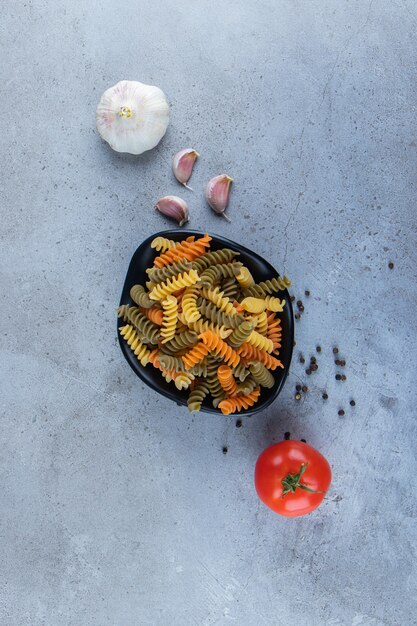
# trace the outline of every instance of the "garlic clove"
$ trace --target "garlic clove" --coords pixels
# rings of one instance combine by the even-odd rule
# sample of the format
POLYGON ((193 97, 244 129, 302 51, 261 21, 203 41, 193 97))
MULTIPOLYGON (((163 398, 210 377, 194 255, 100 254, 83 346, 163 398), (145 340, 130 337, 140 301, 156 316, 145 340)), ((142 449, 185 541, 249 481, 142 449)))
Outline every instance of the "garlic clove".
POLYGON ((96 123, 97 129, 102 138, 116 151, 138 155, 155 147, 165 134, 169 121, 169 107, 165 95, 158 87, 134 81, 123 80, 104 92, 96 109, 96 123))
POLYGON ((217 213, 222 215, 227 221, 231 221, 227 215, 224 212, 228 204, 230 192, 230 186, 233 181, 233 179, 227 175, 223 174, 215 177, 210 180, 206 186, 205 195, 207 201, 211 208, 217 213))
POLYGON ((188 189, 193 190, 187 184, 189 179, 190 179, 195 162, 199 156, 198 152, 193 149, 184 149, 175 154, 173 158, 173 172, 176 179, 188 189))
POLYGON ((180 226, 184 225, 189 219, 189 211, 186 202, 182 199, 176 196, 165 196, 158 200, 155 206, 156 209, 166 216, 177 220, 180 226))

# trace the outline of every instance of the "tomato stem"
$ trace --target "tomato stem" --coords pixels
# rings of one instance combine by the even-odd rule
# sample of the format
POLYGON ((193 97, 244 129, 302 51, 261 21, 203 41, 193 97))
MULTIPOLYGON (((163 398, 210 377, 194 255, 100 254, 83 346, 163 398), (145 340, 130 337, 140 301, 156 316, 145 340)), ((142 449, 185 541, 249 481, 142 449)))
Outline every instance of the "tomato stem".
POLYGON ((308 463, 304 463, 306 464, 301 464, 299 472, 295 474, 288 474, 282 481, 282 485, 284 486, 283 495, 284 496, 289 493, 295 493, 297 488, 302 489, 311 493, 323 493, 323 491, 314 490, 305 485, 300 483, 301 476, 302 476, 308 467, 308 463))

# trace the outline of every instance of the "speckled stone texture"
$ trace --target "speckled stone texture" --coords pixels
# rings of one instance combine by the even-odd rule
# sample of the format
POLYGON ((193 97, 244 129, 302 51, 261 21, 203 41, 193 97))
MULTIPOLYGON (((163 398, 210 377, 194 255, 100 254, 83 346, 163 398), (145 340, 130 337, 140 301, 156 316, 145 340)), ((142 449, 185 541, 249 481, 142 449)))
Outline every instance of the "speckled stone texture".
POLYGON ((415 375, 416 293, 416 4, 410 0, 303 0, 99 1, 31 0, 2 3, 0 72, 2 80, 1 131, 1 234, 0 623, 7 626, 405 626, 416 624, 416 386, 415 375), (304 301, 291 375, 280 398, 262 414, 235 428, 235 418, 193 415, 147 389, 128 367, 115 340, 115 310, 131 254, 145 237, 171 224, 151 208, 158 196, 178 193, 190 202, 191 227, 210 230, 250 246, 292 277, 295 297, 304 301), (251 479, 256 458, 265 446, 281 439, 285 431, 314 445, 327 456, 334 470, 333 486, 322 508, 304 519, 284 520, 258 502, 251 479), (171 125, 159 148, 138 158, 113 153, 95 133, 95 107, 102 91, 124 77, 159 85, 171 104, 171 125), (202 186, 209 178, 225 171, 235 179, 228 224, 204 205, 202 186), (169 170, 172 154, 185 147, 194 147, 202 154, 192 178, 193 193, 181 189, 169 170), (319 370, 308 377, 298 359, 301 350, 308 360, 320 343, 319 370), (333 345, 346 361, 346 382, 336 382, 333 345), (295 384, 302 380, 310 389, 299 402, 294 401, 295 384))

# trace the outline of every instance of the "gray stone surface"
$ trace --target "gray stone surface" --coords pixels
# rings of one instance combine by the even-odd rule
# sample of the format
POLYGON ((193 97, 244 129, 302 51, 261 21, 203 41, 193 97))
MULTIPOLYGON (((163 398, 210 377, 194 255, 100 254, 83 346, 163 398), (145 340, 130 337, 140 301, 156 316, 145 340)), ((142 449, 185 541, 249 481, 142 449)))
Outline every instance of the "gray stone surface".
POLYGON ((1 38, 1 273, 0 621, 3 626, 207 626, 215 624, 301 626, 406 626, 416 623, 416 425, 415 418, 416 246, 416 71, 415 40, 417 8, 412 0, 322 0, 140 1, 31 0, 2 3, 1 38), (181 193, 191 203, 191 226, 211 230, 247 244, 293 278, 294 294, 305 299, 305 312, 297 327, 296 357, 285 390, 273 406, 236 429, 233 418, 191 415, 146 388, 125 363, 116 342, 114 312, 131 255, 144 237, 171 224, 151 209, 156 198, 169 193, 181 193), (306 439, 327 456, 334 470, 333 486, 323 506, 309 517, 290 521, 277 517, 258 501, 251 481, 255 460, 264 447, 282 438, 285 431, 306 439), (157 84, 168 94, 173 120, 158 149, 139 158, 113 154, 95 133, 94 109, 102 91, 124 77, 157 84), (225 170, 235 178, 229 225, 205 207, 201 190, 206 179, 225 170), (196 193, 182 192, 169 171, 172 153, 191 145, 202 154, 192 180, 196 193), (323 349, 317 374, 307 378, 297 360, 298 352, 310 355, 318 342, 323 349), (336 383, 332 347, 336 343, 347 361, 347 383, 336 383), (294 384, 306 379, 311 391, 298 404, 293 400, 294 384), (328 389, 329 401, 321 401, 322 389, 328 389))

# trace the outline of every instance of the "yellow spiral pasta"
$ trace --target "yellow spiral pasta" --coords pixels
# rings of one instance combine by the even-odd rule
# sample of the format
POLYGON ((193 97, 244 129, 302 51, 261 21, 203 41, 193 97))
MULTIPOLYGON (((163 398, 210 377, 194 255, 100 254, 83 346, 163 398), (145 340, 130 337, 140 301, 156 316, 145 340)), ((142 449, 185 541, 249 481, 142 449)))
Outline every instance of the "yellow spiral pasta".
POLYGON ((191 383, 194 379, 195 378, 193 374, 189 373, 180 373, 176 376, 175 381, 175 385, 178 390, 188 389, 191 383))
POLYGON ((151 243, 151 248, 152 248, 159 252, 164 252, 171 249, 171 248, 175 248, 178 242, 159 236, 159 237, 154 238, 151 243))
POLYGON ((256 314, 260 314, 265 310, 266 306, 266 300, 260 299, 253 297, 246 297, 240 303, 243 309, 248 312, 256 314))
POLYGON ((274 348, 272 340, 262 335, 258 331, 253 330, 249 337, 246 341, 255 347, 270 353, 272 352, 274 348))
POLYGON ((255 328, 255 330, 264 336, 267 336, 268 328, 268 315, 266 311, 265 311, 260 314, 254 318, 255 328))
POLYGON ((233 315, 236 314, 236 310, 232 302, 228 298, 224 296, 223 292, 220 291, 218 287, 213 288, 206 288, 202 289, 202 296, 211 302, 216 305, 219 310, 227 314, 233 315))
POLYGON ((187 324, 191 322, 195 322, 201 318, 201 314, 197 307, 197 300, 200 294, 200 287, 192 286, 186 288, 182 298, 182 312, 187 324))
POLYGON ((229 329, 224 326, 219 326, 207 320, 200 319, 195 322, 190 322, 187 324, 184 317, 182 313, 179 316, 180 321, 188 326, 189 329, 199 334, 206 331, 210 331, 214 333, 220 337, 220 338, 225 339, 233 332, 233 329, 229 329))
POLYGON ((242 266, 242 267, 239 273, 236 278, 238 282, 242 289, 247 289, 255 284, 254 278, 249 270, 246 266, 242 266))
POLYGON ((276 312, 282 312, 286 302, 284 299, 280 300, 279 298, 271 296, 266 296, 264 300, 265 306, 269 311, 276 312))
POLYGON ((149 296, 151 300, 162 300, 172 293, 181 289, 181 288, 190 286, 198 282, 199 276, 195 270, 190 270, 189 272, 185 272, 171 279, 167 279, 164 283, 157 284, 152 290, 149 296))
POLYGON ((163 320, 160 333, 162 339, 161 342, 163 344, 171 340, 175 336, 178 317, 178 307, 177 300, 174 296, 170 295, 166 299, 162 301, 163 313, 163 320))
POLYGON ((146 366, 149 362, 149 358, 151 353, 146 347, 139 339, 138 335, 135 329, 130 325, 128 324, 124 326, 119 328, 119 331, 122 336, 127 342, 129 346, 134 353, 137 358, 140 362, 142 366, 146 366))

